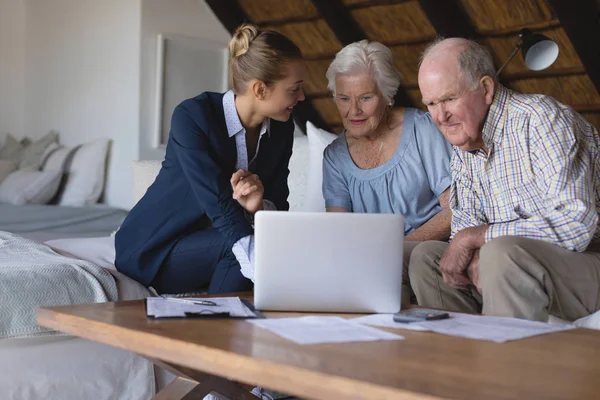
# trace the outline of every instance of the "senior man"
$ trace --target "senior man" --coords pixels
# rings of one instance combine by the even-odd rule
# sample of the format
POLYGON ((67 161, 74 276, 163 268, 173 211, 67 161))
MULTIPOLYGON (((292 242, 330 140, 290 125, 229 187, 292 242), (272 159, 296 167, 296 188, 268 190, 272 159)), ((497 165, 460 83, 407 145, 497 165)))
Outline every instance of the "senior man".
POLYGON ((420 65, 418 81, 423 101, 446 139, 452 144, 450 206, 452 210, 452 239, 450 244, 436 241, 425 242, 416 247, 411 256, 409 270, 410 280, 420 305, 451 310, 546 321, 551 314, 570 321, 600 310, 600 239, 598 223, 600 200, 600 165, 598 131, 577 113, 549 96, 521 94, 507 89, 496 81, 493 60, 487 48, 466 39, 452 38, 435 42, 426 49, 420 65))

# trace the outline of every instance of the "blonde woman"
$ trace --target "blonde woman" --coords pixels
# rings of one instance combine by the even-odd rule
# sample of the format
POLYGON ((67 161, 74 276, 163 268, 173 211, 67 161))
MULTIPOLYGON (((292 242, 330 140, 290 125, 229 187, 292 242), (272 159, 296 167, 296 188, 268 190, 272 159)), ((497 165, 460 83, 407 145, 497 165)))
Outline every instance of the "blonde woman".
POLYGON ((305 68, 299 48, 286 37, 273 31, 262 31, 252 25, 243 25, 237 29, 230 43, 230 73, 232 90, 225 93, 205 93, 183 102, 174 110, 166 152, 161 171, 142 199, 133 208, 116 235, 116 266, 119 271, 162 293, 192 292, 207 288, 209 293, 235 292, 252 289, 253 261, 253 231, 251 220, 254 213, 264 208, 288 210, 288 165, 292 150, 294 124, 290 118, 294 106, 304 99, 303 87, 305 68))

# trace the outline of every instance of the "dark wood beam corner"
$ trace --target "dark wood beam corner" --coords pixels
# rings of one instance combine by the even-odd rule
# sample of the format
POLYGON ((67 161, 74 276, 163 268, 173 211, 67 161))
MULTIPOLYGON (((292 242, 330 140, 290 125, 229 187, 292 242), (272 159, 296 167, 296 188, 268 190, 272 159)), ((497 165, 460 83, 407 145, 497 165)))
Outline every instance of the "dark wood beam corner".
POLYGON ((600 93, 600 6, 596 0, 579 0, 576 2, 561 0, 549 0, 548 2, 553 8, 559 20, 567 35, 583 64, 590 79, 593 83, 597 91, 600 93))
POLYGON ((458 0, 419 0, 420 5, 433 27, 440 36, 447 37, 461 37, 473 39, 477 36, 477 32, 470 19, 458 0))
POLYGON ((394 97, 394 107, 414 107, 414 104, 408 95, 407 92, 400 87, 394 97))
POLYGON ((356 22, 350 12, 340 0, 312 0, 312 2, 328 25, 340 43, 344 46, 354 42, 366 39, 366 36, 360 27, 356 22))
POLYGON ((233 34, 236 28, 243 23, 251 23, 251 22, 236 0, 205 0, 207 4, 212 10, 215 15, 230 34, 233 34))

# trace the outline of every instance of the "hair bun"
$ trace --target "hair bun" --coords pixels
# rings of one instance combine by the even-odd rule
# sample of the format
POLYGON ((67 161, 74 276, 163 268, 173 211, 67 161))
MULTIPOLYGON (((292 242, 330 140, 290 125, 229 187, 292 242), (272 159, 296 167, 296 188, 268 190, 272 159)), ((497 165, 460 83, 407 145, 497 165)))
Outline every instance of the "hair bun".
POLYGON ((252 24, 243 24, 236 29, 231 40, 229 44, 229 50, 231 59, 236 58, 244 54, 248 51, 250 44, 254 38, 258 36, 259 31, 258 27, 252 24))

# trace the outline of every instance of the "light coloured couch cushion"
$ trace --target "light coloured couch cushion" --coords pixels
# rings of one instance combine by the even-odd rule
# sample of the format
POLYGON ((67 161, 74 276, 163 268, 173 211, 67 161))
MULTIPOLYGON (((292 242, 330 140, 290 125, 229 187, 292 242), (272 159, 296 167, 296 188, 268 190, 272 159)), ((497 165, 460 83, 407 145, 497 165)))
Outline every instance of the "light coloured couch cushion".
POLYGON ((288 178, 288 185, 290 193, 288 200, 290 207, 290 211, 299 211, 301 208, 304 201, 307 184, 309 150, 308 137, 297 128, 294 137, 293 152, 289 164, 289 168, 290 172, 288 178))
POLYGON ((149 187, 155 180, 162 166, 162 161, 156 160, 138 160, 131 163, 133 179, 133 194, 134 204, 138 202, 144 195, 149 187))
POLYGON ((304 200, 300 211, 315 212, 325 211, 325 201, 322 192, 322 180, 323 174, 322 170, 323 154, 324 150, 331 142, 337 138, 337 135, 316 127, 311 122, 307 122, 307 132, 309 148, 309 152, 307 174, 307 185, 304 200))

